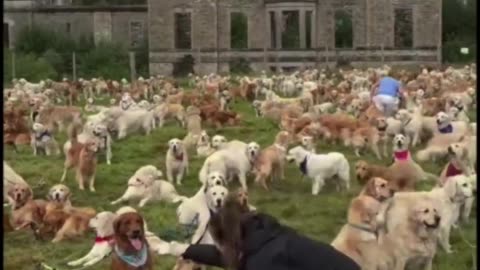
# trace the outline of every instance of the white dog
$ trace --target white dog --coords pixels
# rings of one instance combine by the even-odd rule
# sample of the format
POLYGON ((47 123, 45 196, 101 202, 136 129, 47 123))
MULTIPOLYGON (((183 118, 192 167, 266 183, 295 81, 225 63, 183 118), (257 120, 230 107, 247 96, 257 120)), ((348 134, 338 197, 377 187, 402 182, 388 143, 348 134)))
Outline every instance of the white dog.
POLYGON ((423 198, 429 198, 433 200, 441 218, 439 226, 438 242, 447 253, 451 253, 452 251, 449 243, 450 231, 458 216, 460 207, 464 203, 466 199, 472 196, 472 188, 467 178, 461 175, 453 177, 449 178, 443 187, 434 187, 431 191, 423 192, 400 192, 395 194, 392 201, 391 207, 387 207, 387 215, 385 219, 387 225, 388 231, 394 234, 394 233, 401 228, 398 226, 405 226, 404 221, 407 209, 406 204, 413 205, 419 200, 423 198))
POLYGON ((57 184, 53 186, 49 189, 48 196, 47 196, 50 201, 54 201, 57 202, 62 203, 67 207, 71 207, 72 205, 70 200, 71 194, 70 189, 66 186, 62 184, 57 184))
POLYGON ((181 185, 183 180, 184 174, 188 174, 188 157, 187 152, 184 147, 183 143, 180 139, 174 138, 169 141, 168 144, 169 148, 166 154, 166 169, 167 177, 168 181, 172 183, 175 179, 177 185, 181 185))
POLYGON ((109 256, 112 250, 113 245, 112 244, 114 232, 113 224, 117 214, 110 212, 106 211, 98 213, 94 218, 89 221, 89 227, 93 229, 96 233, 95 241, 94 245, 87 255, 77 260, 72 261, 67 263, 70 266, 77 266, 81 265, 85 267, 91 266, 99 262, 103 259, 109 256))
POLYGON ((137 131, 142 130, 148 135, 150 134, 152 130, 156 127, 155 119, 153 111, 150 111, 142 109, 137 109, 131 110, 124 111, 114 120, 114 124, 118 131, 118 139, 124 139, 127 135, 137 131))
POLYGON ((43 150, 46 156, 55 155, 59 155, 60 153, 59 146, 57 142, 49 130, 43 124, 39 123, 34 123, 32 127, 33 132, 32 133, 31 145, 32 147, 34 156, 36 156, 39 150, 43 150))
POLYGON ((171 203, 176 203, 185 199, 185 197, 179 195, 172 184, 166 181, 159 179, 163 176, 162 172, 151 165, 140 167, 128 181, 128 187, 124 194, 118 199, 110 203, 113 205, 134 199, 140 200, 139 207, 143 207, 148 201, 165 201, 171 203))
POLYGON ((207 228, 211 216, 210 212, 216 212, 222 205, 224 200, 228 194, 228 190, 222 185, 217 185, 217 180, 208 178, 209 179, 194 196, 183 201, 177 209, 177 217, 179 225, 194 227, 196 228, 191 240, 191 243, 208 243, 212 244, 213 242, 207 228))
POLYGON ((8 202, 10 204, 14 203, 12 202, 14 201, 10 201, 10 196, 8 196, 7 192, 14 186, 18 184, 20 185, 29 186, 29 184, 18 174, 4 161, 3 164, 3 180, 4 198, 4 202, 8 202))
POLYGON ((339 178, 340 183, 337 184, 337 190, 341 186, 348 190, 350 187, 350 169, 348 161, 343 154, 335 152, 324 154, 313 154, 306 150, 300 145, 289 150, 286 159, 290 162, 294 161, 299 166, 302 173, 312 179, 313 179, 312 192, 313 195, 317 195, 320 191, 325 183, 326 180, 335 176, 339 178))
POLYGON ((216 149, 217 150, 221 149, 227 142, 227 140, 224 136, 220 135, 214 135, 212 138, 212 145, 211 143, 212 148, 216 149))
POLYGON ((463 134, 468 133, 466 132, 470 130, 468 123, 461 121, 451 121, 453 120, 447 113, 443 112, 439 112, 438 114, 437 112, 436 119, 438 128, 437 132, 441 134, 449 134, 454 133, 459 134, 463 134))
POLYGON ((215 171, 219 172, 227 176, 227 179, 231 181, 234 176, 237 176, 242 187, 247 191, 247 187, 246 174, 251 170, 253 162, 260 151, 260 147, 257 143, 253 142, 243 147, 233 146, 224 148, 215 152, 206 159, 199 173, 199 179, 201 183, 206 183, 206 180, 209 173, 215 171))
POLYGON ((200 157, 207 157, 213 153, 214 151, 215 153, 215 149, 211 147, 210 140, 210 139, 206 131, 204 130, 203 129, 197 141, 196 148, 197 156, 200 157))
POLYGON ((416 147, 419 142, 420 144, 420 137, 422 129, 422 116, 418 108, 412 113, 405 109, 400 109, 396 114, 395 118, 401 121, 401 126, 403 131, 408 138, 411 143, 412 141, 412 147, 416 147))

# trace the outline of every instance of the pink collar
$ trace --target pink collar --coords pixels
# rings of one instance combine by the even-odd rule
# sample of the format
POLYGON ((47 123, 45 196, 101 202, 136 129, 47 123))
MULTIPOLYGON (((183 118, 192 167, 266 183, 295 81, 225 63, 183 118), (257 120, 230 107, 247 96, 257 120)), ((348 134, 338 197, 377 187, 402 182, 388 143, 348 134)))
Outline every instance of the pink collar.
POLYGON ((409 151, 407 150, 403 151, 399 151, 395 152, 394 153, 395 160, 402 161, 404 161, 408 159, 409 157, 409 151))
POLYGON ((95 243, 100 243, 107 242, 111 245, 113 244, 114 240, 114 239, 113 235, 109 235, 111 236, 99 237, 101 236, 96 236, 95 239, 95 243))

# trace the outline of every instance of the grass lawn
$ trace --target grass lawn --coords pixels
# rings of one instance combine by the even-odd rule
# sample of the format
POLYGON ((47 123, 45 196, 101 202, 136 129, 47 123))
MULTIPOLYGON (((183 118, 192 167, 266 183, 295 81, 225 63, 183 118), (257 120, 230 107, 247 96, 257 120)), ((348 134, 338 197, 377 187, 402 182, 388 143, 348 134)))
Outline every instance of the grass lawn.
MULTIPOLYGON (((302 181, 300 171, 292 163, 286 168, 286 181, 273 183, 271 192, 267 193, 249 179, 250 202, 261 211, 273 215, 283 223, 317 240, 330 243, 346 221, 347 208, 351 199, 359 193, 360 189, 353 175, 353 165, 358 159, 351 149, 341 146, 318 143, 317 152, 339 151, 345 154, 351 165, 352 187, 348 192, 337 193, 332 186, 325 186, 318 196, 311 196, 311 184, 309 180, 302 181)), ((100 155, 96 181, 96 194, 88 191, 80 192, 74 178, 74 171, 69 172, 66 183, 73 193, 72 201, 75 206, 93 206, 98 211, 115 211, 121 206, 111 206, 110 202, 124 194, 128 178, 141 166, 149 164, 155 165, 165 173, 165 157, 168 140, 175 137, 182 138, 187 134, 175 123, 168 123, 165 127, 155 130, 150 136, 133 135, 121 141, 114 141, 112 165, 106 165, 104 156, 100 155)), ((94 236, 92 232, 81 239, 61 242, 57 244, 36 241, 31 231, 27 231, 8 233, 4 239, 4 269, 15 270, 34 270, 39 262, 43 262, 60 270, 73 268, 67 266, 66 262, 82 257, 89 251, 93 244, 94 236)), ((23 147, 17 155, 9 147, 5 152, 5 159, 34 189, 35 198, 45 198, 50 187, 59 182, 63 168, 64 157, 34 157, 29 147, 23 147)), ((208 129, 209 135, 221 134, 230 139, 239 139, 246 142, 255 141, 263 147, 270 145, 279 127, 264 119, 255 118, 254 111, 248 103, 236 103, 233 109, 242 113, 244 118, 242 127, 231 127, 218 130, 208 129)), ((454 229, 451 236, 451 244, 456 253, 448 255, 439 249, 433 265, 434 270, 473 270, 475 251, 463 241, 458 229, 454 229)), ((176 206, 158 202, 148 204, 139 211, 146 219, 150 230, 156 234, 175 227, 176 223, 176 206)), ((200 186, 197 176, 204 159, 190 157, 190 174, 184 180, 184 185, 176 188, 181 195, 192 196, 200 186)), ((468 241, 476 245, 476 212, 474 208, 469 225, 462 226, 462 233, 468 241)), ((156 256, 154 269, 172 269, 176 258, 168 256, 156 256)), ((439 174, 445 162, 421 164, 428 172, 439 174)), ((110 258, 104 261, 87 269, 110 269, 110 258)), ((375 163, 388 164, 390 160, 376 160, 370 153, 362 158, 375 163)), ((66 139, 66 134, 56 135, 61 147, 66 139)), ((431 184, 423 184, 420 189, 430 189, 431 184)), ((239 183, 233 183, 231 188, 236 187, 239 183)), ((472 112, 473 122, 476 115, 472 112)))

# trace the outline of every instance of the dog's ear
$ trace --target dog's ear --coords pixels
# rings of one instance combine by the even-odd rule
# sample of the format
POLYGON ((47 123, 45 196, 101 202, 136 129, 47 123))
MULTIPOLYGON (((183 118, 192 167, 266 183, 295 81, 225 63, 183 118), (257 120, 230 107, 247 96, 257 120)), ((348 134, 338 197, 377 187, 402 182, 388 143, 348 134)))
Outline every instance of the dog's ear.
POLYGON ((52 199, 54 199, 52 195, 52 191, 50 190, 47 195, 47 200, 52 201, 54 200, 52 199))
POLYGON ((377 194, 375 184, 375 178, 370 178, 366 184, 365 187, 365 191, 366 195, 371 196, 375 198, 377 197, 377 194))
POLYGON ((113 225, 114 233, 117 234, 119 233, 122 222, 121 217, 120 219, 121 215, 117 216, 114 219, 113 225))
POLYGON ((7 191, 7 195, 13 199, 14 199, 14 194, 15 186, 10 186, 7 191))
POLYGON ((451 180, 447 180, 444 184, 444 188, 445 192, 449 198, 454 198, 457 192, 457 182, 453 180, 455 179, 449 179, 451 180))
POLYGON ((71 199, 72 193, 68 188, 67 191, 67 192, 65 196, 65 201, 67 201, 71 199))
POLYGON ((206 195, 207 192, 209 187, 207 183, 205 183, 203 187, 203 190, 206 195))
POLYGON ((26 201, 33 200, 33 189, 32 191, 31 187, 28 187, 26 191, 26 201))

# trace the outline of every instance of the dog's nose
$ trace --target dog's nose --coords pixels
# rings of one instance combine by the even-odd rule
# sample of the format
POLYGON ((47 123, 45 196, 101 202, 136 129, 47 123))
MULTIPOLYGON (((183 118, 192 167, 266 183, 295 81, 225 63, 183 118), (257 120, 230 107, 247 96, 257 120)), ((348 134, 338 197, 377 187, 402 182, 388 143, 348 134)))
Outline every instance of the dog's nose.
POLYGON ((441 121, 437 119, 436 123, 437 121, 437 124, 441 124, 441 121))
POLYGON ((440 222, 441 218, 440 216, 436 215, 435 218, 435 223, 438 224, 440 222))
POLYGON ((17 200, 20 200, 21 199, 21 195, 19 194, 17 194, 16 197, 17 200))
POLYGON ((55 199, 58 200, 60 200, 60 196, 59 193, 56 193, 55 195, 55 199))
POLYGON ((220 186, 221 185, 221 181, 217 181, 216 184, 220 186))
POLYGON ((220 206, 222 202, 222 200, 220 199, 218 199, 216 200, 217 206, 220 206))
POLYGON ((132 231, 132 237, 135 238, 139 238, 141 233, 141 231, 139 230, 136 230, 132 231))

